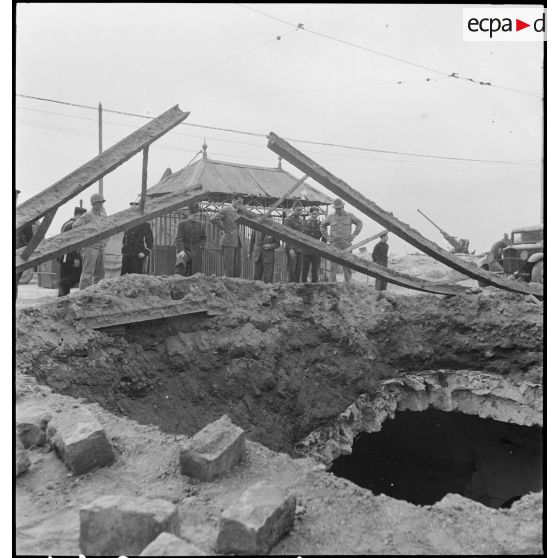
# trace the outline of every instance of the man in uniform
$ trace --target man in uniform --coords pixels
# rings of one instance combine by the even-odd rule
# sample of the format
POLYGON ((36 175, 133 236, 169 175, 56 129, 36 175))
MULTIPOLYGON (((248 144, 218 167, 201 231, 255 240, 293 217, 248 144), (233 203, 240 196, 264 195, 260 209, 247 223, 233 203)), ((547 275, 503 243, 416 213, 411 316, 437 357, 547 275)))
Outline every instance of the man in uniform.
MULTIPOLYGON (((318 282, 318 274, 320 266, 320 256, 312 253, 304 253, 303 257, 302 276, 302 282, 307 282, 308 278, 308 273, 311 266, 311 282, 314 283, 318 282)), ((307 235, 319 240, 322 240, 322 234, 320 230, 320 221, 318 220, 319 208, 315 206, 313 206, 309 209, 310 213, 309 219, 304 222, 303 231, 307 235)))
POLYGON ((231 201, 231 205, 226 205, 219 211, 214 216, 209 222, 213 224, 223 232, 220 242, 223 256, 223 264, 225 277, 240 277, 241 273, 241 255, 242 243, 237 223, 236 222, 238 215, 242 210, 243 198, 239 195, 234 195, 231 201))
MULTIPOLYGON (((82 267, 82 259, 79 251, 75 250, 69 253, 61 255, 56 259, 59 263, 59 278, 58 282, 59 286, 58 293, 58 297, 64 296, 70 293, 70 289, 79 284, 82 267)), ((87 210, 81 207, 75 207, 74 212, 74 216, 64 223, 61 229, 61 233, 71 230, 75 222, 80 215, 84 214, 87 210)))
MULTIPOLYGON (((362 221, 352 214, 344 210, 344 204, 342 200, 337 197, 333 204, 335 212, 327 217, 320 225, 320 229, 322 236, 328 240, 333 246, 341 250, 344 250, 350 247, 355 237, 361 232, 363 225, 362 221), (327 231, 328 226, 331 227, 329 235, 327 231), (352 233, 352 225, 355 224, 355 229, 352 233)), ((337 282, 337 271, 338 265, 331 261, 331 282, 337 282)), ((343 266, 344 278, 345 282, 351 282, 352 272, 350 268, 343 266)))
MULTIPOLYGON (((372 254, 372 258, 373 262, 384 267, 388 267, 388 251, 389 247, 387 243, 388 238, 388 234, 387 232, 380 236, 380 240, 374 247, 372 254)), ((387 281, 383 279, 376 278, 375 283, 375 290, 382 291, 387 289, 387 281)))
MULTIPOLYGON (((133 273, 142 274, 146 272, 145 267, 146 259, 153 248, 154 240, 151 226, 147 221, 127 230, 124 234, 122 242, 122 260, 121 275, 133 273)), ((131 202, 130 206, 139 206, 138 202, 131 202)))
POLYGON ((200 212, 198 204, 192 204, 187 210, 186 218, 180 221, 175 239, 175 244, 177 252, 177 263, 175 269, 175 273, 186 276, 190 276, 203 271, 202 250, 205 245, 206 238, 205 225, 200 219, 200 212))
MULTIPOLYGON (((99 240, 82 249, 82 271, 79 285, 80 291, 103 279, 105 275, 104 264, 104 251, 106 244, 106 240, 99 240)), ((75 229, 87 224, 99 221, 106 220, 106 213, 103 206, 105 200, 102 194, 98 193, 93 193, 90 199, 91 205, 91 209, 77 218, 71 229, 75 229)))
POLYGON ((280 247, 280 242, 272 235, 253 230, 250 241, 248 256, 254 263, 254 280, 262 280, 266 283, 272 283, 274 276, 275 250, 280 247))
MULTIPOLYGON (((303 253, 301 249, 287 243, 286 244, 286 249, 288 276, 288 282, 300 282, 301 280, 302 263, 303 253)), ((301 232, 303 231, 303 220, 301 219, 302 209, 302 204, 296 200, 293 205, 291 214, 284 220, 284 226, 288 227, 294 230, 301 232)))

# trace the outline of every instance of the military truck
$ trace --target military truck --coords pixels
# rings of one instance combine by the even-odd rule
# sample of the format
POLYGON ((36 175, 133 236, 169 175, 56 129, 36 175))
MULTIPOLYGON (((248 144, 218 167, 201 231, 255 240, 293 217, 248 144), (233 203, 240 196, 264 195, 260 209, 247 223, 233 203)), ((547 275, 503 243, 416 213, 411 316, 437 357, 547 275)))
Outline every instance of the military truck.
POLYGON ((511 234, 511 244, 503 249, 502 260, 494 261, 494 256, 490 251, 484 259, 479 262, 480 267, 489 271, 506 275, 528 282, 544 283, 544 225, 535 225, 512 229, 511 234))

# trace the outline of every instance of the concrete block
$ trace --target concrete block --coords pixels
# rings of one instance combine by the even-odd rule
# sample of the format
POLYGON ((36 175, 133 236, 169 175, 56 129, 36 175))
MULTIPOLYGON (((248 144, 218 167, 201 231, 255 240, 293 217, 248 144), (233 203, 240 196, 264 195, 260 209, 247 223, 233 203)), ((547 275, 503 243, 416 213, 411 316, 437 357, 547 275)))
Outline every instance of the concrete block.
POLYGON ((294 495, 289 496, 281 489, 262 480, 252 486, 241 495, 239 502, 226 509, 221 515, 217 545, 217 553, 250 554, 266 554, 291 528, 295 519, 296 499, 294 495))
POLYGON ((83 474, 95 468, 111 464, 115 459, 113 449, 99 421, 88 411, 84 409, 73 409, 51 419, 47 428, 47 439, 56 450, 62 460, 74 475, 83 474))
POLYGON ((25 448, 31 447, 44 446, 46 439, 46 430, 48 423, 52 417, 52 413, 47 409, 43 407, 28 407, 22 408, 18 406, 16 409, 16 431, 20 438, 25 448))
POLYGON ((180 536, 177 506, 165 500, 118 495, 109 495, 101 497, 80 509, 80 551, 86 555, 138 555, 150 543, 164 531, 180 536))
POLYGON ((16 443, 15 462, 16 478, 23 473, 29 468, 30 464, 30 460, 24 447, 21 441, 16 434, 16 443))
POLYGON ((143 550, 140 556, 201 556, 207 554, 202 551, 190 543, 169 533, 163 532, 143 550))
POLYGON ((233 424, 227 415, 223 415, 220 419, 208 425, 198 432, 183 445, 180 452, 180 467, 181 473, 204 481, 210 481, 228 471, 245 457, 246 453, 244 430, 233 424))

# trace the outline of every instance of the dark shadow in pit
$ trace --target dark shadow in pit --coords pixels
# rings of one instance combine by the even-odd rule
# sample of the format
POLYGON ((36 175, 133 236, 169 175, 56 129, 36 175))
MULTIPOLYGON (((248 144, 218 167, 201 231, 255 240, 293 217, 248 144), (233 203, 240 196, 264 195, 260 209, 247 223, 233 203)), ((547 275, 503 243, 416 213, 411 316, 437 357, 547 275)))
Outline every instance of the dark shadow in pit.
POLYGON ((542 490, 543 468, 543 441, 542 428, 521 426, 459 413, 430 409, 423 412, 398 412, 393 420, 385 420, 381 432, 358 435, 353 445, 353 455, 339 457, 332 465, 331 472, 370 490, 375 494, 383 494, 419 505, 432 505, 449 493, 459 494, 494 508, 506 507, 525 494, 542 490))

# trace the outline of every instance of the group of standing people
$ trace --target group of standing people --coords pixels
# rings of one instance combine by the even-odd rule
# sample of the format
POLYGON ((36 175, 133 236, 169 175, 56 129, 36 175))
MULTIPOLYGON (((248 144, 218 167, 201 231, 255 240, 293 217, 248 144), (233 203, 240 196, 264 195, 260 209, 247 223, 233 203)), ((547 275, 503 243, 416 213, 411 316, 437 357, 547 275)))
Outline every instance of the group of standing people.
MULTIPOLYGON (((285 226, 327 243, 341 250, 348 250, 356 236, 361 232, 364 223, 353 214, 345 211, 343 200, 337 199, 333 202, 334 213, 319 221, 319 209, 314 206, 310 207, 308 220, 302 218, 303 205, 295 200, 291 213, 284 221, 285 226)), ((83 289, 103 279, 105 275, 104 263, 106 240, 97 240, 79 250, 75 250, 59 256, 59 296, 68 295, 72 287, 83 289)), ((175 272, 186 277, 203 271, 202 251, 207 239, 204 222, 200 217, 199 204, 192 204, 186 210, 185 218, 179 222, 175 238, 176 256, 175 272)), ((237 220, 243 209, 243 198, 237 195, 232 198, 231 203, 215 213, 210 222, 223 232, 220 241, 223 259, 224 277, 240 277, 242 242, 237 220)), ((132 273, 146 273, 147 262, 154 243, 153 233, 148 221, 125 231, 123 238, 121 275, 132 273)), ((275 251, 280 245, 280 240, 273 235, 253 230, 250 238, 247 255, 254 265, 254 279, 270 283, 274 280, 275 251)), ((304 250, 286 242, 286 253, 289 282, 307 282, 309 277, 312 283, 318 282, 321 259, 319 255, 304 250)), ((91 210, 76 207, 72 218, 65 222, 61 229, 62 233, 108 218, 104 208, 105 198, 101 193, 94 193, 90 198, 91 210)), ((387 267, 387 232, 375 247, 372 256, 374 262, 387 267)), ((16 240, 16 248, 26 245, 32 236, 31 227, 29 232, 23 231, 16 240)), ((338 266, 332 261, 330 280, 336 282, 338 266)), ((343 266, 344 280, 351 282, 351 269, 343 266)), ((376 279, 376 290, 385 290, 387 282, 376 279)), ((132 201, 131 206, 139 205, 132 201)))
MULTIPOLYGON (((80 291, 102 280, 105 276, 105 256, 106 240, 98 240, 84 247, 80 251, 75 250, 57 257, 59 265, 58 296, 64 296, 70 293, 70 289, 79 285, 80 291)), ((145 273, 147 260, 152 249, 154 240, 151 228, 147 221, 127 230, 124 234, 122 242, 122 260, 121 275, 132 273, 145 273)), ((80 207, 74 208, 74 216, 63 224, 61 229, 62 233, 79 228, 87 224, 106 219, 107 215, 104 208, 105 198, 101 193, 94 193, 90 199, 91 207, 90 211, 80 207)), ((130 206, 137 206, 137 202, 131 202, 130 206)))

